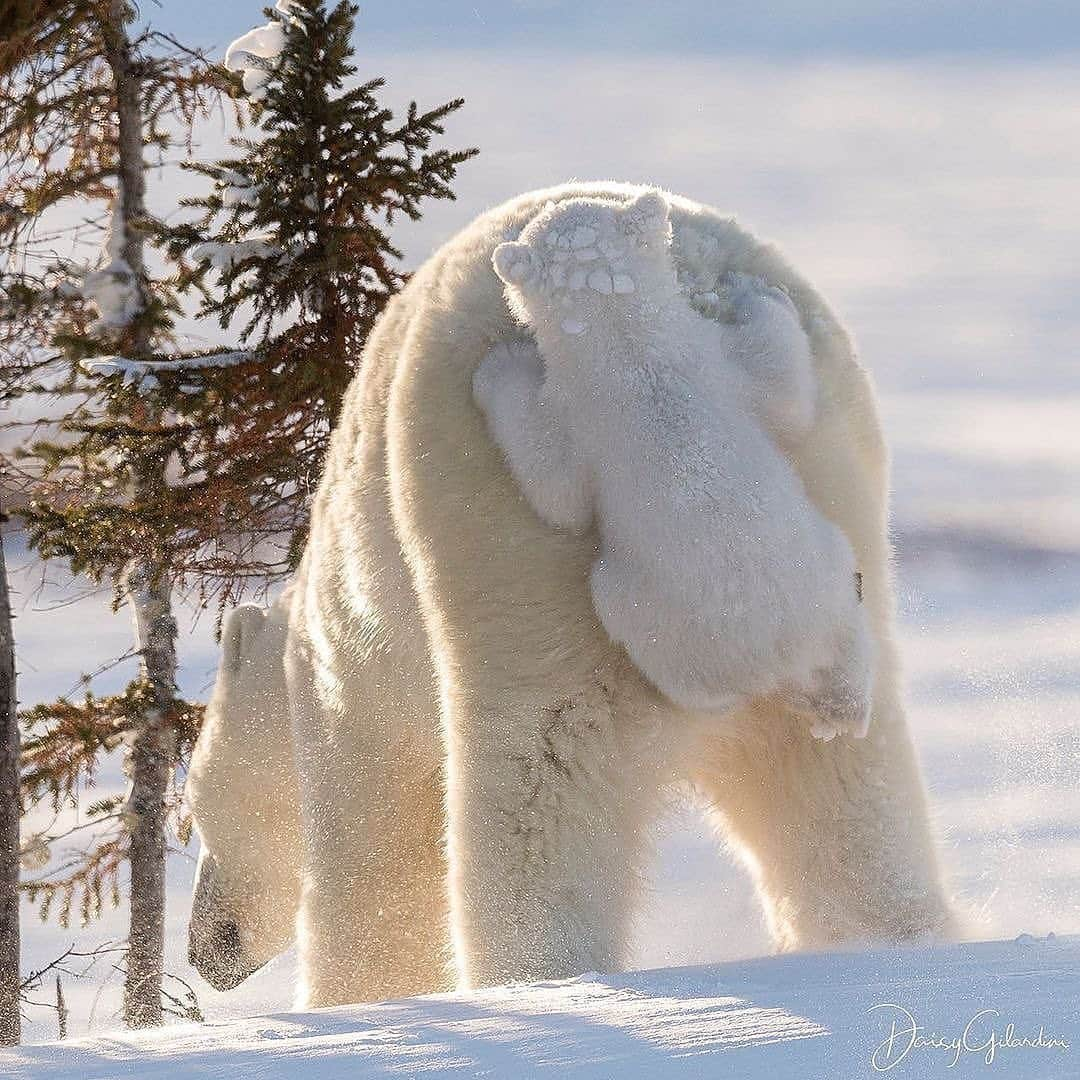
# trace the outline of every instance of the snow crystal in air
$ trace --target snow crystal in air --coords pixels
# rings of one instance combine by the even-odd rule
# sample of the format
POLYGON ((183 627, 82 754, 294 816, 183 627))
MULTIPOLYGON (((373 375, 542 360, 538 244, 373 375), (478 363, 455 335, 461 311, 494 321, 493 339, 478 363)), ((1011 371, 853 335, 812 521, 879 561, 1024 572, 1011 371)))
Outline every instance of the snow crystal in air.
POLYGON ((837 724, 822 718, 818 717, 813 720, 811 727, 811 733, 814 738, 828 743, 842 733, 844 729, 837 724))

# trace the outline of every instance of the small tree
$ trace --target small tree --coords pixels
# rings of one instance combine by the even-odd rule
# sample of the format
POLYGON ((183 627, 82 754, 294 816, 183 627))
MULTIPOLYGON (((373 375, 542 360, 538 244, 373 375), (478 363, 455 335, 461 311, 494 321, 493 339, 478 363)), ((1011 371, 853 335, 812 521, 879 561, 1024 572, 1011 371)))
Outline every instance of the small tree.
POLYGON ((122 748, 130 781, 127 797, 96 799, 87 810, 89 846, 55 865, 45 837, 38 846, 47 864, 23 883, 45 916, 93 918, 108 896, 118 902, 121 870, 130 870, 131 925, 125 979, 125 1017, 132 1026, 160 1022, 166 826, 179 811, 173 775, 197 731, 201 712, 175 696, 176 628, 171 605, 175 586, 227 604, 253 579, 261 583, 289 571, 302 544, 308 500, 322 462, 329 430, 374 319, 404 279, 386 231, 400 213, 416 218, 424 198, 448 198, 457 166, 475 151, 431 151, 429 145, 458 100, 422 114, 413 105, 400 125, 376 101, 379 79, 348 90, 354 6, 307 0, 278 0, 270 25, 234 45, 260 126, 253 138, 236 140, 237 158, 199 168, 214 184, 195 223, 171 228, 149 215, 145 202, 146 158, 170 149, 217 92, 240 81, 150 30, 133 31, 134 9, 122 0, 26 0, 0 53, 0 150, 14 166, 0 197, 0 237, 13 264, 0 278, 4 400, 59 398, 63 407, 50 438, 32 442, 22 463, 33 499, 22 513, 33 548, 113 587, 134 617, 140 674, 122 694, 37 706, 25 715, 23 796, 28 805, 47 798, 58 808, 92 785, 100 755, 122 748), (185 288, 201 289, 203 311, 228 327, 250 309, 238 333, 244 350, 196 357, 175 350, 171 331, 185 288), (50 212, 70 199, 88 212, 73 236, 49 232, 50 212), (55 253, 72 238, 100 254, 88 264, 55 253), (174 262, 155 274, 145 243, 152 236, 174 262))
POLYGON ((172 611, 172 587, 183 574, 185 546, 170 469, 187 431, 169 404, 174 381, 130 377, 156 364, 175 372, 181 364, 168 354, 178 301, 174 281, 148 272, 145 236, 151 224, 145 203, 146 152, 167 152, 225 84, 218 70, 152 30, 134 31, 135 7, 124 0, 26 0, 4 14, 7 36, 0 47, 0 147, 11 168, 0 198, 0 234, 10 259, 0 284, 0 319, 7 320, 4 395, 63 395, 58 437, 29 447, 32 500, 22 512, 31 544, 46 558, 62 558, 97 581, 110 580, 133 614, 140 675, 121 697, 72 706, 67 701, 35 715, 25 749, 31 766, 24 790, 31 802, 93 772, 93 756, 122 742, 130 784, 126 800, 91 807, 91 817, 119 822, 121 832, 87 852, 83 865, 29 885, 32 892, 71 899, 74 883, 91 909, 124 860, 129 868, 131 921, 125 974, 124 1017, 133 1027, 160 1022, 165 883, 165 849, 170 781, 191 715, 175 697, 176 626, 172 611), (99 237, 96 266, 56 256, 57 234, 47 231, 54 210, 75 199, 99 237), (58 771, 46 778, 38 767, 51 756, 58 771), (105 215, 92 213, 94 203, 106 205, 105 215))
POLYGON ((239 331, 240 344, 253 350, 262 362, 203 372, 205 393, 189 398, 193 437, 186 450, 189 473, 198 483, 202 514, 234 538, 216 546, 220 572, 233 584, 254 571, 268 578, 290 572, 303 548, 310 495, 319 477, 330 431, 375 319, 406 279, 387 231, 400 214, 416 220, 426 199, 453 199, 451 185, 459 165, 478 151, 431 149, 446 117, 464 104, 460 98, 421 113, 414 102, 400 122, 377 100, 383 79, 354 82, 352 38, 357 6, 344 0, 331 6, 323 0, 279 0, 266 25, 233 42, 225 58, 251 96, 256 128, 251 137, 234 139, 236 155, 216 163, 187 166, 212 180, 211 193, 184 203, 202 212, 199 220, 161 233, 173 257, 189 266, 189 280, 204 291, 201 313, 239 331), (266 542, 283 537, 292 541, 283 549, 266 542), (206 423, 207 416, 228 422, 206 423))

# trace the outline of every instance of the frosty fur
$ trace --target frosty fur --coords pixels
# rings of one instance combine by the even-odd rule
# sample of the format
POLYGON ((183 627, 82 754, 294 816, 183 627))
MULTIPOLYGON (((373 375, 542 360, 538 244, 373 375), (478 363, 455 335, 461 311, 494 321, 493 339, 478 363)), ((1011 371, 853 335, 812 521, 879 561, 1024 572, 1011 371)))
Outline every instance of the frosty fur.
POLYGON ((669 248, 669 207, 660 193, 646 193, 624 206, 607 200, 567 199, 539 213, 517 240, 497 246, 492 259, 510 300, 537 342, 497 346, 476 370, 473 389, 512 471, 533 507, 549 524, 582 532, 595 521, 601 548, 589 574, 594 608, 610 636, 625 647, 639 669, 672 701, 687 708, 723 712, 786 687, 795 690, 811 714, 814 733, 827 739, 841 732, 864 736, 869 718, 873 653, 865 613, 857 600, 854 556, 846 536, 811 505, 796 474, 773 440, 794 446, 813 420, 812 361, 796 310, 782 292, 744 275, 731 275, 722 283, 735 321, 723 324, 701 317, 679 290, 669 248))
MULTIPOLYGON (((473 372, 496 345, 522 339, 490 260, 497 245, 517 238, 549 201, 599 197, 625 204, 644 189, 605 182, 528 193, 481 216, 428 260, 384 312, 367 346, 362 373, 348 394, 315 502, 309 544, 293 585, 285 655, 303 838, 297 930, 303 1007, 524 979, 556 978, 623 966, 648 854, 648 834, 666 788, 689 780, 707 800, 722 836, 752 873, 778 949, 812 948, 865 940, 901 941, 956 931, 941 883, 923 789, 903 711, 895 643, 887 532, 887 462, 871 386, 843 329, 815 291, 779 255, 726 216, 671 195, 672 253, 680 289, 704 317, 727 319, 722 282, 731 272, 765 279, 788 292, 810 341, 817 387, 812 425, 787 454, 812 503, 846 535, 859 565, 877 658, 871 726, 865 739, 816 740, 783 700, 774 695, 724 715, 681 709, 656 692, 598 623, 587 584, 597 537, 547 525, 522 494, 472 397, 473 372)), ((240 786, 290 788, 280 762, 268 774, 238 739, 220 740, 221 770, 240 786)), ((215 803, 236 797, 210 778, 211 747, 193 782, 197 825, 223 817, 215 803)), ((233 854, 214 827, 202 833, 224 882, 233 854)), ((203 918, 205 926, 243 910, 222 897, 203 918)), ((239 937, 254 941, 259 930, 238 924, 239 937)))
POLYGON ((251 604, 229 611, 222 632, 222 657, 188 774, 186 793, 200 833, 201 845, 189 930, 189 960, 218 989, 229 989, 286 948, 294 936, 302 864, 300 823, 287 688, 283 663, 290 604, 288 591, 268 613, 251 604))

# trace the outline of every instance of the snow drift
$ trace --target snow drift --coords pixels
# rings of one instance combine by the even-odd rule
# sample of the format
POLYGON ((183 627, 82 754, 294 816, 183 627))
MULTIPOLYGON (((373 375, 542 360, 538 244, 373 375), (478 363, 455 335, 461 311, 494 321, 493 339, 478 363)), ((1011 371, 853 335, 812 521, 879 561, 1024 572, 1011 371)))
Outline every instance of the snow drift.
POLYGON ((1025 936, 1011 942, 781 956, 706 967, 663 970, 452 994, 99 1037, 0 1053, 0 1074, 13 1080, 180 1080, 191 1077, 227 1077, 231 1080, 363 1080, 386 1077, 486 1077, 511 1080, 574 1075, 575 1080, 663 1080, 767 1077, 771 1080, 846 1080, 883 1074, 906 1077, 990 1076, 1041 1080, 1076 1080, 1080 1068, 1080 938, 1038 940, 1025 936))

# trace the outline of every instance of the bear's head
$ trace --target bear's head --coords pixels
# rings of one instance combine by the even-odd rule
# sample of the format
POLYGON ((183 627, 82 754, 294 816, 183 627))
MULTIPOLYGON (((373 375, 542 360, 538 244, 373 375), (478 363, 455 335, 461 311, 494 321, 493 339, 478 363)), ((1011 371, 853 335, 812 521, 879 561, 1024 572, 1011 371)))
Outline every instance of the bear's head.
POLYGON ((216 989, 230 989, 286 948, 292 940, 299 899, 301 856, 299 805, 284 666, 287 620, 284 599, 268 613, 250 604, 231 611, 224 624, 222 657, 202 728, 191 761, 186 791, 201 844, 189 928, 189 960, 216 989))
POLYGON ((671 232, 669 203, 659 191, 648 191, 626 203, 577 197, 550 204, 525 227, 518 240, 502 243, 492 251, 494 269, 507 287, 507 297, 516 316, 539 331, 549 329, 572 335, 583 333, 590 322, 606 317, 618 318, 644 303, 654 303, 676 289, 675 272, 669 249, 671 232))

